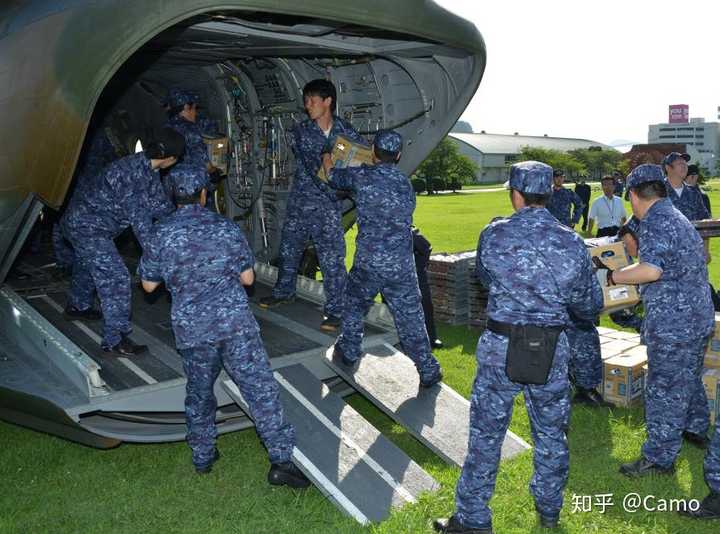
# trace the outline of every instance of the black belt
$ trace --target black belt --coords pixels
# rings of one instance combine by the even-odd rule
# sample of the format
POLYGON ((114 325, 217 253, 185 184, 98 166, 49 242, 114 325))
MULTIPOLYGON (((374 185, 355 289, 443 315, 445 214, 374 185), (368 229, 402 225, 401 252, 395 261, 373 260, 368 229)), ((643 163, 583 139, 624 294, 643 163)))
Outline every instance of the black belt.
MULTIPOLYGON (((490 318, 489 317, 486 323, 486 328, 492 332, 496 334, 501 335, 506 337, 510 337, 511 330, 514 325, 513 324, 501 322, 490 318)), ((557 329, 561 331, 565 329, 563 326, 540 326, 540 328, 557 329)))
POLYGON ((487 329, 494 333, 507 337, 511 336, 510 335, 511 329, 513 325, 494 320, 495 319, 488 318, 486 325, 487 329))

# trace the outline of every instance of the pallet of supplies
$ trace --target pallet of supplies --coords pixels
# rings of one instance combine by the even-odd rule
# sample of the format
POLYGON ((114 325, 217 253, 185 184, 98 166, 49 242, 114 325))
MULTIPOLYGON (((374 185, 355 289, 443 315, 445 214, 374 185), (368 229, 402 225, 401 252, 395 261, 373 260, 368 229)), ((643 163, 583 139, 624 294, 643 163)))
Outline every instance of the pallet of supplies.
POLYGON ((703 374, 703 383, 707 396, 710 415, 710 424, 715 424, 720 417, 720 369, 707 369, 703 374))
POLYGON ((720 236, 720 219, 707 219, 705 220, 692 221, 693 226, 696 228, 701 237, 706 238, 716 237, 720 236))
POLYGON ((223 174, 227 174, 228 170, 228 137, 224 137, 220 138, 203 138, 206 145, 210 162, 213 166, 221 170, 223 174))
MULTIPOLYGON (((365 145, 353 142, 343 136, 338 135, 330 153, 334 168, 358 167, 364 164, 373 165, 372 153, 372 149, 365 145)), ((324 169, 321 165, 317 176, 323 181, 327 181, 327 177, 324 169)))
MULTIPOLYGON (((597 277, 603 290, 604 302, 602 313, 608 313, 632 306, 639 302, 639 294, 635 285, 621 285, 607 286, 607 269, 597 269, 597 277)), ((623 242, 610 242, 604 238, 595 240, 588 239, 585 242, 592 257, 596 257, 605 265, 613 270, 618 270, 630 264, 623 242)))
POLYGON ((646 372, 647 357, 641 350, 617 355, 603 361, 603 399, 617 406, 626 407, 639 406, 642 402, 646 372))
MULTIPOLYGON (((442 253, 431 255, 427 269, 428 282, 431 289, 435 318, 440 321, 454 325, 468 325, 470 310, 470 270, 474 266, 476 251, 470 251, 450 254, 442 253)), ((480 296, 476 294, 472 298, 480 296)))

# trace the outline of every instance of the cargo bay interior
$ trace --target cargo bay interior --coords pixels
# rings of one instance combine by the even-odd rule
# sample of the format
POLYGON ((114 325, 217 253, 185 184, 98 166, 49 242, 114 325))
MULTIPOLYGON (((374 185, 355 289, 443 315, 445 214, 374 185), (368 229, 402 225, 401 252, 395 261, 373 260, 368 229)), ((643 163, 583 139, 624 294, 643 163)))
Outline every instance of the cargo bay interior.
MULTIPOLYGON (((301 92, 304 83, 315 78, 332 79, 338 90, 337 114, 351 122, 370 142, 378 128, 396 128, 406 138, 401 167, 407 173, 415 168, 451 127, 476 89, 483 67, 472 53, 409 35, 322 20, 261 13, 231 12, 198 16, 166 30, 144 45, 119 69, 102 94, 94 118, 128 154, 133 152, 151 129, 161 126, 167 119, 163 100, 171 87, 186 88, 199 94, 202 114, 216 123, 215 158, 228 172, 215 198, 219 210, 242 226, 258 259, 258 286, 253 301, 269 292, 274 276, 286 203, 293 179, 294 163, 289 134, 294 123, 305 118, 301 92)), ((34 352, 36 357, 9 362, 0 380, 3 395, 13 397, 4 404, 2 417, 99 447, 113 446, 121 441, 166 441, 184 439, 184 383, 182 363, 175 351, 169 321, 169 301, 164 297, 148 299, 133 279, 133 336, 137 342, 149 345, 151 355, 133 360, 106 356, 99 348, 100 325, 62 319, 67 282, 50 268, 53 260, 47 239, 29 239, 2 291, 11 306, 1 314, 22 326, 22 337, 3 340, 10 353, 34 352)), ((274 368, 303 361, 313 374, 339 391, 347 391, 347 385, 318 360, 334 339, 319 330, 322 296, 319 284, 301 279, 300 300, 277 311, 264 311, 253 305, 274 368)), ((252 425, 225 391, 217 388, 219 432, 234 430, 252 425)), ((369 341, 395 341, 392 325, 378 308, 365 328, 369 341)), ((121 248, 132 274, 138 258, 137 247, 121 248)), ((354 220, 352 200, 346 198, 344 223, 348 228, 354 220)), ((302 270, 312 278, 316 270, 310 250, 302 270)))

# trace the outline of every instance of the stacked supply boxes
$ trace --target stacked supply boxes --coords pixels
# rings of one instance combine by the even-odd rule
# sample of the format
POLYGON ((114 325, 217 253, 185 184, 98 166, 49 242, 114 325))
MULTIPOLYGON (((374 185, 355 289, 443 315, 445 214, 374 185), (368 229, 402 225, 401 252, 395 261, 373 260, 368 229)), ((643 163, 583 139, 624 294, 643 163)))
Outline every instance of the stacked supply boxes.
POLYGON ((470 262, 468 275, 469 283, 469 290, 468 294, 469 304, 469 309, 468 324, 471 326, 485 329, 487 318, 486 310, 488 297, 488 290, 482 284, 475 274, 475 262, 470 262))
MULTIPOLYGON (((630 264, 623 243, 611 241, 607 238, 585 239, 585 244, 593 258, 597 258, 596 261, 612 270, 617 270, 630 264)), ((632 285, 621 285, 607 286, 607 269, 597 269, 597 276, 603 290, 604 302, 603 313, 608 313, 637 304, 639 300, 639 295, 636 287, 632 285)))
POLYGON ((715 331, 708 344, 704 359, 703 383, 705 388, 708 400, 710 414, 711 424, 714 424, 720 416, 720 314, 715 314, 715 331))
POLYGON ((468 324, 469 308, 469 267, 475 264, 475 251, 451 254, 442 253, 431 255, 427 271, 429 284, 431 288, 435 317, 439 321, 454 325, 468 324))
POLYGON ((647 373, 647 360, 646 347, 640 344, 640 335, 619 331, 599 326, 598 331, 600 338, 603 363, 603 381, 601 385, 601 392, 605 400, 617 406, 628 407, 640 405, 643 397, 645 380, 647 373))

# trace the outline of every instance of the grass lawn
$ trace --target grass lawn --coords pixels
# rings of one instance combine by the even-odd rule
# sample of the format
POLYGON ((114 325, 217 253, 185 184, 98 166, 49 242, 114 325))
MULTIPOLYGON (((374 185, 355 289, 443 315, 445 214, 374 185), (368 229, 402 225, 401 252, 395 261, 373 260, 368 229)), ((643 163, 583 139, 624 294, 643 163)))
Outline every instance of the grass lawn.
MULTIPOLYGON (((0 422, 0 533, 76 532, 331 533, 369 532, 390 534, 431 532, 430 519, 451 513, 459 469, 450 467, 357 394, 348 401, 442 484, 441 490, 401 510, 381 524, 362 528, 343 515, 314 488, 304 492, 269 487, 264 481, 268 466, 265 452, 252 430, 222 436, 218 441, 223 457, 209 476, 196 476, 191 467, 189 450, 184 443, 153 445, 125 445, 109 451, 95 450, 0 422)), ((560 532, 642 534, 720 532, 720 523, 690 521, 670 512, 624 512, 620 503, 625 494, 653 495, 658 499, 701 498, 707 493, 702 474, 703 453, 685 444, 677 463, 676 476, 632 481, 616 472, 620 464, 637 458, 644 436, 642 409, 592 410, 578 406, 573 410, 569 435, 571 468, 560 532), (596 505, 592 511, 573 513, 573 495, 613 494, 614 505, 602 514, 596 505)), ((479 232, 492 217, 511 213, 506 191, 470 194, 419 196, 415 222, 433 243, 435 251, 461 251, 475 248, 479 232)), ((537 527, 533 504, 527 488, 532 470, 532 452, 527 452, 501 466, 493 499, 494 527, 498 533, 544 532, 537 527)), ((447 348, 435 351, 445 370, 445 382, 468 398, 475 370, 474 352, 479 332, 471 328, 440 325, 440 333, 447 348)), ((511 429, 532 444, 526 410, 521 396, 516 399, 511 429)), ((720 281, 720 240, 714 240, 712 248, 716 261, 710 264, 711 279, 717 286, 720 281)), ((712 204, 720 210, 720 187, 710 191, 712 204)), ((348 257, 352 258, 354 233, 349 238, 348 257)))

